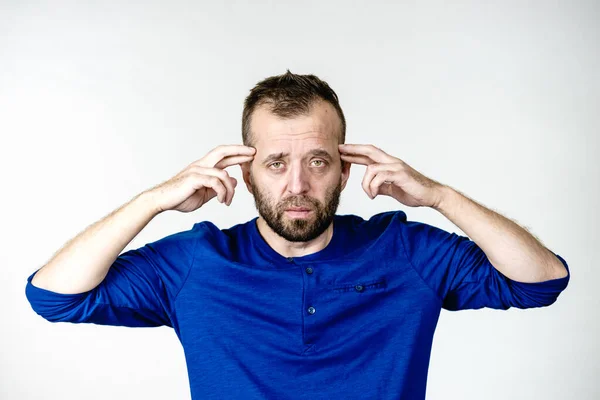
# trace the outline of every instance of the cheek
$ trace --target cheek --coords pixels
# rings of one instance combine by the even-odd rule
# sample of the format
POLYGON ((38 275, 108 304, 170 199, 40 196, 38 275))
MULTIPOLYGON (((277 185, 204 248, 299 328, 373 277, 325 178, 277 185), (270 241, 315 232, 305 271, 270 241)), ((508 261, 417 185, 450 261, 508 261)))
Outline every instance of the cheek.
POLYGON ((253 185, 255 189, 259 191, 263 196, 273 202, 278 202, 281 197, 281 195, 285 190, 285 185, 282 179, 272 178, 274 177, 263 176, 257 179, 256 175, 253 179, 253 185))
POLYGON ((277 173, 266 171, 260 177, 259 183, 263 188, 268 189, 273 192, 276 192, 285 186, 287 181, 284 173, 277 173))

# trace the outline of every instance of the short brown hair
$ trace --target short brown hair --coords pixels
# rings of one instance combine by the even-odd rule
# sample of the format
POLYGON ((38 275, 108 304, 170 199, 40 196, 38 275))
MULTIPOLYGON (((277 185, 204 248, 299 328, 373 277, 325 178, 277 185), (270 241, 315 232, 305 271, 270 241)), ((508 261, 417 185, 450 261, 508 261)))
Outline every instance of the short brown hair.
POLYGON ((253 140, 250 129, 251 117, 255 109, 262 105, 269 105, 271 113, 283 118, 289 118, 309 113, 312 105, 320 100, 328 102, 334 107, 341 121, 341 131, 339 135, 339 143, 345 143, 346 121, 336 93, 330 87, 326 82, 311 74, 305 75, 293 74, 288 69, 285 74, 272 76, 265 79, 256 84, 244 101, 242 120, 242 136, 244 145, 250 146, 253 140))

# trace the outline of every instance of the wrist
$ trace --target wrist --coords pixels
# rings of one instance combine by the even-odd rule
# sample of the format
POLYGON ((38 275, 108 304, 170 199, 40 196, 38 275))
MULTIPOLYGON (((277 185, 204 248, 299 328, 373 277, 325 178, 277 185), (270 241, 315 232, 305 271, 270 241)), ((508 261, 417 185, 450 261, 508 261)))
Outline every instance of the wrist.
POLYGON ((158 204, 155 193, 151 191, 145 191, 136 196, 132 201, 136 203, 142 208, 149 213, 151 217, 153 217, 163 212, 163 211, 158 204))
POLYGON ((454 196, 458 193, 454 189, 446 185, 442 185, 439 190, 438 197, 437 201, 432 208, 443 214, 448 208, 448 204, 452 202, 454 196))

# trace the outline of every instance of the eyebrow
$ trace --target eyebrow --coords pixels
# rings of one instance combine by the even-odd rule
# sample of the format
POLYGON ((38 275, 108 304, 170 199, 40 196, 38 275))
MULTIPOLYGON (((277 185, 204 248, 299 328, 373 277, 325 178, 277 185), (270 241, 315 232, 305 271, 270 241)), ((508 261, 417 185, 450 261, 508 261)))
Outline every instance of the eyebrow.
MULTIPOLYGON (((331 155, 327 151, 323 149, 314 149, 309 151, 307 155, 310 156, 316 156, 325 158, 331 161, 332 159, 331 155)), ((285 158, 289 156, 289 153, 283 152, 273 153, 264 158, 263 164, 269 163, 268 162, 276 160, 285 158)))

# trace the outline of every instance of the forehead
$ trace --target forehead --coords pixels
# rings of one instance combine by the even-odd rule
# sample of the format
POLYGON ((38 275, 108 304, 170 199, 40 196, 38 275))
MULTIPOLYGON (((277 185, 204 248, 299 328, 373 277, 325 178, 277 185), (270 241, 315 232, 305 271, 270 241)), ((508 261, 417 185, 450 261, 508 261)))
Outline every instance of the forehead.
POLYGON ((254 143, 257 151, 285 147, 300 148, 319 146, 337 146, 341 125, 340 119, 332 105, 326 102, 320 102, 314 104, 308 114, 296 116, 291 118, 282 118, 271 113, 268 107, 264 106, 259 107, 252 113, 251 129, 254 143))

